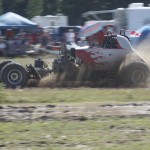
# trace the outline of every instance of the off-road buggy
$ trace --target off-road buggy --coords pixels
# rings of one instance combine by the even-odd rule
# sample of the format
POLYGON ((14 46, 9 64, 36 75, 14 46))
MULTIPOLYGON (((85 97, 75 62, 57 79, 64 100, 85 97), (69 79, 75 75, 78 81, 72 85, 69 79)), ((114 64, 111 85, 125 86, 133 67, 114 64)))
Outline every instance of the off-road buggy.
POLYGON ((80 80, 84 82, 89 80, 94 82, 98 82, 100 78, 111 78, 115 79, 117 83, 132 85, 136 85, 141 83, 146 82, 149 74, 149 68, 145 61, 141 57, 132 47, 129 40, 126 36, 124 31, 120 31, 120 35, 114 35, 110 32, 106 35, 103 42, 101 46, 95 46, 86 48, 77 46, 69 50, 65 49, 64 53, 54 60, 51 68, 46 67, 45 62, 40 59, 35 60, 34 65, 29 65, 23 66, 17 63, 9 61, 5 61, 0 64, 0 73, 1 81, 8 87, 14 88, 19 86, 23 87, 27 85, 28 80, 32 79, 39 80, 48 75, 52 73, 57 73, 61 74, 65 72, 69 75, 73 76, 72 80, 80 80), (78 78, 78 74, 80 74, 80 78, 78 78))

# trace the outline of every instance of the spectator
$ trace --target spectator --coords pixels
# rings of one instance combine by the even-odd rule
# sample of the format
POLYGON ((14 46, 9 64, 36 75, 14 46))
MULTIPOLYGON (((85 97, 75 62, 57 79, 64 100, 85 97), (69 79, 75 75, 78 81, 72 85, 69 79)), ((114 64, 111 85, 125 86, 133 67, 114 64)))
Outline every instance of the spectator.
POLYGON ((69 29, 67 33, 65 33, 65 41, 69 43, 77 41, 76 40, 75 36, 76 38, 76 36, 73 29, 69 29))
POLYGON ((11 29, 7 29, 6 32, 6 39, 9 39, 14 37, 14 31, 11 29))
POLYGON ((27 53, 25 52, 30 48, 30 44, 29 39, 27 36, 26 32, 20 32, 19 36, 18 37, 18 42, 16 42, 16 47, 17 45, 16 49, 17 48, 17 46, 19 51, 17 51, 18 55, 22 55, 27 53), (19 45, 20 43, 20 47, 19 45))
POLYGON ((47 47, 48 43, 49 45, 50 40, 50 36, 48 32, 43 32, 42 36, 41 37, 40 42, 42 47, 47 47))
POLYGON ((4 56, 6 53, 6 43, 4 39, 5 38, 1 36, 0 39, 0 56, 4 56))
POLYGON ((7 44, 7 48, 6 46, 7 52, 7 56, 12 57, 13 57, 17 54, 16 53, 15 41, 13 37, 9 37, 6 42, 7 44))

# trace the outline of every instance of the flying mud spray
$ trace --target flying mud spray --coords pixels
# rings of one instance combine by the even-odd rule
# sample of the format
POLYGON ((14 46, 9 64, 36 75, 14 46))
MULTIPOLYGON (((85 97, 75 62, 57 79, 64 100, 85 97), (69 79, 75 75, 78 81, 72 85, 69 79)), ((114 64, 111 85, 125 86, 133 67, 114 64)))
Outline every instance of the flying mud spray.
MULTIPOLYGON (((103 79, 101 78, 99 79, 96 77, 100 75, 96 73, 93 76, 93 72, 90 72, 83 64, 80 69, 74 68, 76 67, 66 69, 63 73, 59 74, 52 74, 44 78, 39 82, 29 84, 29 86, 32 85, 30 86, 45 87, 45 88, 48 87, 52 88, 61 87, 83 87, 118 87, 118 85, 114 79, 104 78, 103 79), (89 76, 90 78, 92 73, 92 80, 89 80, 89 76)), ((137 47, 135 49, 139 54, 144 61, 146 62, 150 69, 150 43, 147 41, 145 41, 137 47)), ((133 62, 138 61, 139 58, 134 53, 127 55, 127 56, 124 62, 120 67, 120 69, 128 65, 133 62)), ((148 78, 148 82, 145 83, 141 85, 141 84, 135 87, 150 87, 150 78, 148 78)))
MULTIPOLYGON (((150 43, 148 38, 147 40, 143 41, 136 49, 140 55, 144 60, 147 64, 150 69, 150 43)), ((150 86, 150 76, 149 74, 148 80, 145 86, 149 88, 150 86)))
POLYGON ((66 69, 62 74, 51 74, 51 75, 44 78, 39 82, 37 86, 40 87, 48 87, 52 88, 61 87, 95 87, 115 87, 115 84, 113 80, 111 79, 106 78, 104 79, 98 79, 99 74, 95 73, 92 72, 87 69, 85 65, 81 65, 80 69, 79 69, 75 67, 66 69))

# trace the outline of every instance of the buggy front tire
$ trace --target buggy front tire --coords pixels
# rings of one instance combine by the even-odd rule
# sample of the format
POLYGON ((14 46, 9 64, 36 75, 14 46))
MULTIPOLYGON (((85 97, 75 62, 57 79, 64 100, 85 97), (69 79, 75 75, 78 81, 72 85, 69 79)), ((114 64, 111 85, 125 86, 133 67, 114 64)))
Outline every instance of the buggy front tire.
POLYGON ((3 67, 1 71, 1 80, 7 87, 14 88, 20 87, 21 88, 26 86, 28 81, 28 76, 27 72, 25 68, 19 64, 13 63, 9 63, 3 67))
MULTIPOLYGON (((6 61, 4 61, 0 63, 0 73, 2 69, 2 68, 9 63, 13 62, 8 60, 6 61)), ((1 83, 1 79, 0 81, 1 83)))

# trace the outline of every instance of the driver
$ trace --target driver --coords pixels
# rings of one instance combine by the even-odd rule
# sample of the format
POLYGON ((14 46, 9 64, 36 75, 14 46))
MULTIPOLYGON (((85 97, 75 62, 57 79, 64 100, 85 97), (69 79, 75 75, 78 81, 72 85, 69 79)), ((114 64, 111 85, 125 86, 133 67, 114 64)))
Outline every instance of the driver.
POLYGON ((112 37, 109 41, 108 48, 118 48, 117 43, 117 42, 116 38, 112 37))
POLYGON ((112 48, 119 48, 117 46, 117 42, 116 38, 113 38, 112 43, 112 48))

